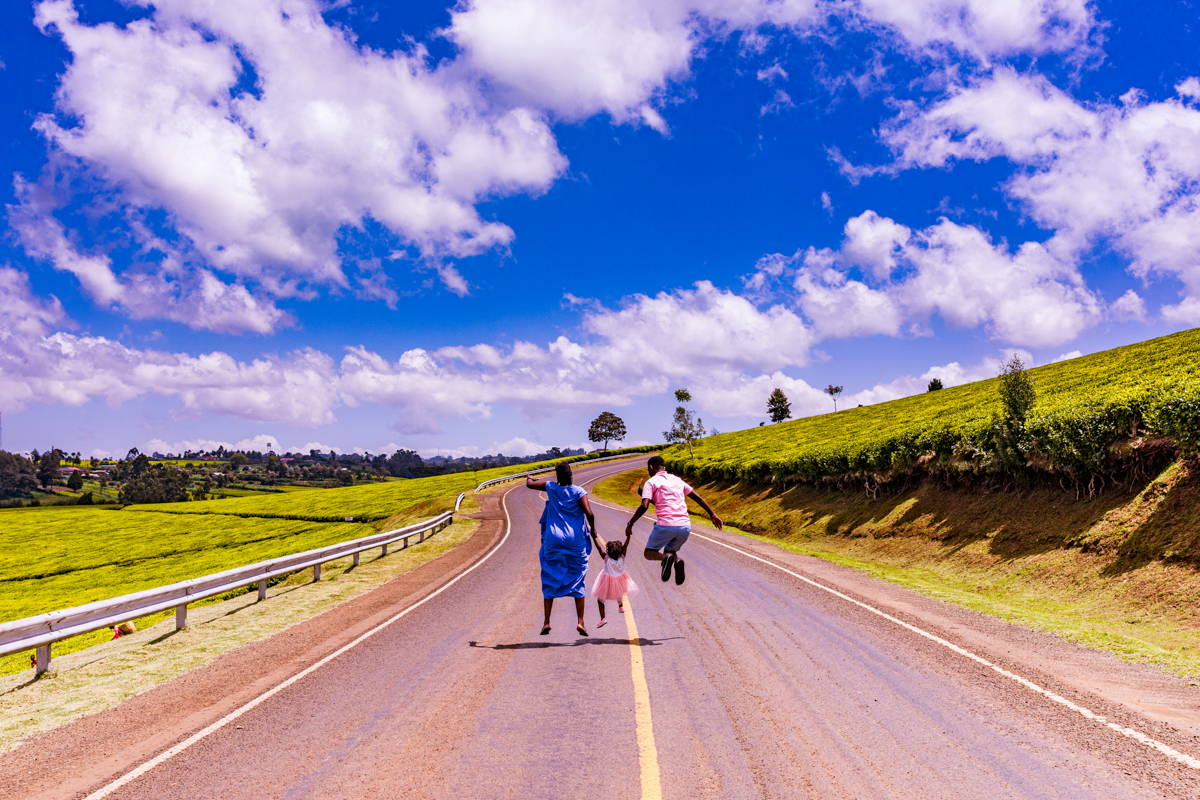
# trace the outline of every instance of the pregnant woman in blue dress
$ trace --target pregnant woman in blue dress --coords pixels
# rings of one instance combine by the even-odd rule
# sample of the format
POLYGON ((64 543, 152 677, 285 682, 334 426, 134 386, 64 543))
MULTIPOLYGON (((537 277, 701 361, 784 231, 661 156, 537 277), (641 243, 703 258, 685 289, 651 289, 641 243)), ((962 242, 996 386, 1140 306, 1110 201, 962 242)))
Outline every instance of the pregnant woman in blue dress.
POLYGON ((540 556, 544 606, 544 626, 541 631, 542 636, 550 633, 550 618, 553 600, 559 597, 574 597, 578 621, 577 630, 581 636, 589 636, 584 624, 584 608, 586 573, 593 539, 596 535, 595 520, 585 491, 572 483, 572 471, 568 464, 563 463, 556 466, 557 482, 527 478, 526 488, 547 492, 547 502, 541 518, 541 541, 540 556))

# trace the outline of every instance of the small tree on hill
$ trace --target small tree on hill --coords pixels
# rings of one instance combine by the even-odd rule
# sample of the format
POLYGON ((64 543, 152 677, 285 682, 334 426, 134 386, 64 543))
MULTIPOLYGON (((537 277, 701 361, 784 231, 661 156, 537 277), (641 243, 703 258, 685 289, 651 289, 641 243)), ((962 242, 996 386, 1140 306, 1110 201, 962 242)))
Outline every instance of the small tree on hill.
POLYGON ((931 392, 943 389, 943 384, 940 378, 935 377, 928 382, 927 392, 931 392))
POLYGON ((686 442, 689 448, 689 455, 694 457, 693 440, 704 436, 705 430, 700 418, 693 419, 693 412, 684 405, 692 400, 691 396, 687 389, 676 389, 675 394, 676 399, 680 404, 676 409, 673 416, 671 429, 663 433, 664 439, 668 442, 686 442))
POLYGON ((83 480, 79 472, 72 472, 67 481, 67 487, 73 491, 79 491, 83 486, 83 480))
POLYGON ((592 422, 588 434, 589 441, 597 443, 603 442, 604 450, 607 451, 608 441, 620 441, 624 439, 627 433, 625 424, 621 418, 610 412, 604 411, 592 422))
POLYGON ((1029 411, 1036 401, 1036 392, 1032 380, 1027 373, 1023 362, 1019 355, 1014 353, 1001 369, 1000 376, 999 393, 1006 417, 1013 420, 1025 421, 1029 411))
POLYGON ((778 423, 791 417, 790 404, 786 396, 780 388, 775 388, 768 398, 767 405, 767 409, 772 422, 778 423))
POLYGON ((835 412, 837 411, 837 400, 842 392, 844 387, 830 384, 825 391, 831 398, 833 400, 835 412))
POLYGON ((1027 446, 1026 423, 1029 412, 1036 401, 1036 391, 1020 356, 1014 353, 1001 369, 997 389, 1003 413, 993 423, 995 448, 997 459, 1019 478, 1024 472, 1027 446))

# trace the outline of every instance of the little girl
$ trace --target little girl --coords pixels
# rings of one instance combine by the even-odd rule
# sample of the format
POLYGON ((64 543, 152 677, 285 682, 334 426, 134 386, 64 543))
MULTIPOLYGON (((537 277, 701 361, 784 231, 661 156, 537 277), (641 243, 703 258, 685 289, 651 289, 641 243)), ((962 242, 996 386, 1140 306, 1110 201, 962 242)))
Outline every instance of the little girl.
POLYGON ((624 558, 631 536, 628 532, 624 543, 613 541, 608 542, 598 548, 605 561, 604 568, 594 583, 590 593, 597 599, 600 618, 597 628, 604 626, 607 621, 605 617, 605 601, 618 601, 619 609, 623 614, 622 598, 627 595, 631 597, 639 591, 639 587, 626 572, 624 566, 624 558))

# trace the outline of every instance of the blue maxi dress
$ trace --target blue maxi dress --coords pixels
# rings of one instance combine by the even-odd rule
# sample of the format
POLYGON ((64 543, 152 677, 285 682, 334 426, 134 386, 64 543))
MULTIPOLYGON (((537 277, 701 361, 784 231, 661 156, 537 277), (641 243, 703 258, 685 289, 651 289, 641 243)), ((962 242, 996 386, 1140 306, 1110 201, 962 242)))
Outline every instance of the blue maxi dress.
POLYGON ((579 504, 579 499, 588 493, 575 485, 563 486, 553 482, 547 482, 546 489, 547 500, 541 519, 541 542, 540 555, 543 598, 575 597, 580 598, 585 596, 586 575, 592 543, 585 513, 579 504))

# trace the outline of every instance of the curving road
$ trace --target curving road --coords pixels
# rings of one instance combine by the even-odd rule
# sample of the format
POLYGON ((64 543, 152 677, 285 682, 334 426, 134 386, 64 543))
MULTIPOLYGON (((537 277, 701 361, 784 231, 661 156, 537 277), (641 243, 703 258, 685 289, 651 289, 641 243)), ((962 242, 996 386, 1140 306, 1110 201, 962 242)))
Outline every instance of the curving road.
MULTIPOLYGON (((492 512, 512 519, 508 535, 474 570, 410 613, 188 748, 109 794, 115 798, 809 798, 1105 798, 1194 796, 1199 785, 1189 769, 917 634, 759 561, 694 536, 685 548, 689 580, 681 587, 660 582, 653 564, 631 557, 631 573, 643 588, 628 616, 611 612, 608 626, 597 629, 595 603, 588 601, 589 639, 576 635, 569 601, 558 601, 551 635, 541 638, 537 522, 544 496, 519 486, 506 490, 492 512)), ((595 504, 604 537, 618 536, 630 512, 595 504)), ((578 470, 584 486, 631 465, 623 463, 578 470)), ((639 523, 634 544, 644 543, 650 522, 639 523)))

